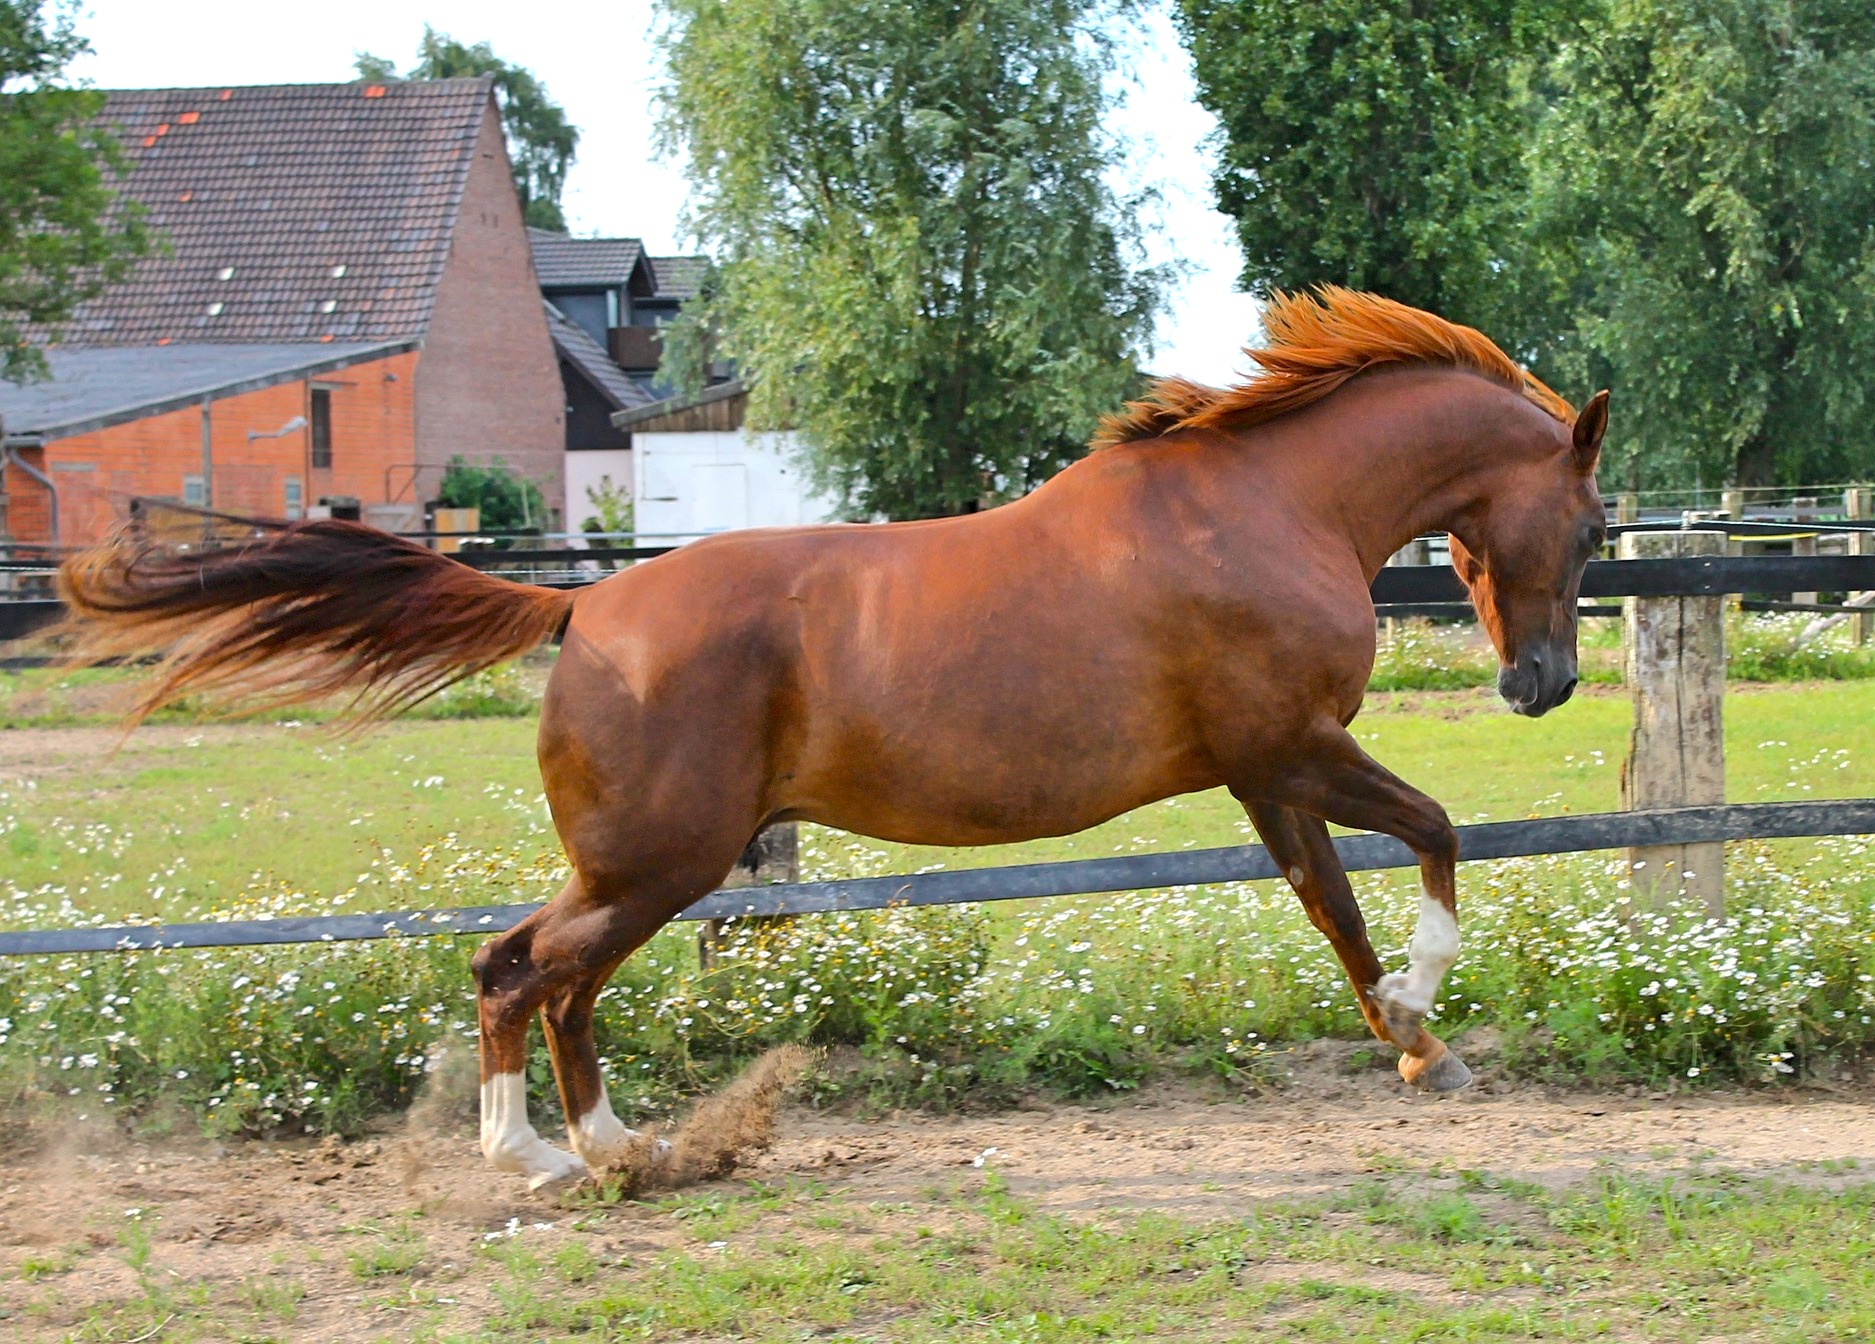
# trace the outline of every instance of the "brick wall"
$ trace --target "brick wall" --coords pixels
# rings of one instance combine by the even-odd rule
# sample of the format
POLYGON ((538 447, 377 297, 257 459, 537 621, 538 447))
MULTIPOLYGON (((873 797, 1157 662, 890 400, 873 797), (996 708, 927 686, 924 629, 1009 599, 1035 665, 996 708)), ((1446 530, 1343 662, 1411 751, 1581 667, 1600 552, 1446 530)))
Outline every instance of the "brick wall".
POLYGON ((419 458, 433 469, 425 472, 421 494, 433 498, 442 465, 457 453, 478 464, 499 456, 540 485, 551 507, 561 507, 565 398, 496 110, 492 99, 486 112, 453 235, 450 255, 437 293, 417 375, 417 434, 419 458))
MULTIPOLYGON (((350 495, 369 505, 412 496, 409 465, 415 461, 415 393, 417 354, 407 353, 214 401, 211 407, 214 506, 234 512, 279 516, 287 506, 287 480, 299 479, 303 504, 314 504, 321 496, 350 495), (315 386, 329 389, 332 418, 332 467, 315 471, 310 466, 310 430, 301 428, 277 439, 247 440, 248 431, 272 432, 297 416, 310 416, 310 393, 315 386)), ((59 491, 61 541, 71 545, 96 540, 122 512, 128 495, 182 498, 187 477, 201 474, 201 410, 195 406, 48 443, 36 465, 50 474, 59 491)), ((10 529, 19 540, 44 540, 50 533, 45 490, 17 469, 9 469, 10 529)))
MULTIPOLYGON (((14 462, 7 461, 0 482, 7 496, 7 526, 11 535, 21 539, 44 540, 50 535, 50 512, 48 495, 43 486, 14 462)), ((17 451, 17 456, 42 473, 46 466, 44 449, 24 448, 17 451)))

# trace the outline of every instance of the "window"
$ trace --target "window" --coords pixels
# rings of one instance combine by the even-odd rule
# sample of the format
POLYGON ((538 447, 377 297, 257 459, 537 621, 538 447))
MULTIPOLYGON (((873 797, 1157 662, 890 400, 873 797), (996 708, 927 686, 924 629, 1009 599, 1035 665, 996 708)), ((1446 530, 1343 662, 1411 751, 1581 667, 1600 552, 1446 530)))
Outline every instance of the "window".
POLYGON ((204 487, 204 478, 200 475, 185 475, 183 479, 182 499, 185 505, 193 507, 204 507, 206 503, 206 495, 204 487))
POLYGON ((330 389, 314 388, 311 392, 310 405, 311 467, 315 469, 330 469, 332 465, 331 394, 330 389))
POLYGON ((300 519, 303 513, 303 483, 300 477, 287 477, 284 482, 284 516, 289 519, 300 519))

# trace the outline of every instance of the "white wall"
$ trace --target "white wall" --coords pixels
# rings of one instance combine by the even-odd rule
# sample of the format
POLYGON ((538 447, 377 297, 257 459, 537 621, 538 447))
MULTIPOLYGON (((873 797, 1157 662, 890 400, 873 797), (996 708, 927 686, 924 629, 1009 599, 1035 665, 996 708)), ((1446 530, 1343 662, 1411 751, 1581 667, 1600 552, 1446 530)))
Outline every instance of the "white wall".
POLYGON ((564 453, 566 492, 565 508, 562 516, 565 530, 578 533, 586 517, 598 515, 586 494, 587 486, 597 486, 603 478, 609 476, 613 485, 628 492, 633 490, 633 452, 629 449, 571 451, 564 453))
MULTIPOLYGON (((642 534, 700 534, 742 527, 785 526, 831 521, 835 517, 831 502, 812 495, 803 468, 793 460, 796 438, 790 433, 748 433, 739 431, 633 434, 635 529, 642 534)), ((569 464, 581 457, 612 456, 604 453, 569 453, 569 464)))

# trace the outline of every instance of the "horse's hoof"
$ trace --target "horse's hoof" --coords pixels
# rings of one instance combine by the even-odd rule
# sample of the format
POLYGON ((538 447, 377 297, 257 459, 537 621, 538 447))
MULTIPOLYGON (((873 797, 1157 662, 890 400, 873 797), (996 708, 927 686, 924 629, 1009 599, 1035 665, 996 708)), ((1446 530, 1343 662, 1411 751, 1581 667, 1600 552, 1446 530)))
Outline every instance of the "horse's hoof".
POLYGON ((1373 1001, 1393 1043, 1405 1050, 1414 1047, 1420 1036, 1426 1010, 1410 1007, 1397 996, 1404 977, 1395 973, 1382 978, 1373 991, 1373 1001))
POLYGON ((1403 1080, 1420 1090, 1435 1093, 1447 1093, 1460 1090, 1470 1085, 1473 1080, 1472 1073, 1456 1053, 1441 1044, 1437 1052, 1428 1056, 1401 1055, 1398 1067, 1403 1080))
POLYGON ((588 1177, 589 1170, 585 1163, 577 1158, 567 1154, 568 1161, 534 1173, 527 1179, 530 1192, 551 1194, 571 1187, 588 1177))

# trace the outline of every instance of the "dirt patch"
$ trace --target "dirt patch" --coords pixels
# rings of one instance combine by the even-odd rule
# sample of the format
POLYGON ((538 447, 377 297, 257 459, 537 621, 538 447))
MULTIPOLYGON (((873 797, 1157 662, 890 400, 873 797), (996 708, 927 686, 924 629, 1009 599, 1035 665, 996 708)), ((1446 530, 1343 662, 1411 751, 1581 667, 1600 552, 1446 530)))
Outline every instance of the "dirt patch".
POLYGON ((728 1086, 699 1102, 667 1138, 654 1129, 644 1131, 619 1167, 604 1176, 622 1195, 674 1190, 725 1178, 773 1146, 783 1097, 816 1063, 816 1052, 792 1044, 767 1051, 728 1086))
MULTIPOLYGON (((979 1187, 992 1171, 1011 1191, 1043 1209, 1082 1219, 1147 1208, 1197 1220, 1243 1215, 1273 1200, 1334 1194, 1381 1172, 1411 1171, 1430 1188, 1447 1188, 1466 1169, 1565 1189, 1607 1168, 1652 1175, 1711 1169, 1821 1183, 1866 1179, 1875 1153, 1875 1093, 1731 1092, 1632 1098, 1485 1082, 1472 1092, 1438 1100, 1405 1093, 1385 1071, 1354 1067, 1355 1047, 1319 1047, 1299 1062, 1295 1084, 1276 1096, 1233 1099, 1162 1087, 1100 1107, 1056 1105, 986 1116, 857 1118, 783 1108, 773 1145, 738 1170, 745 1180, 774 1185, 805 1178, 854 1206, 915 1208, 920 1223, 945 1219, 940 1193, 979 1187)), ((680 1211, 631 1203, 584 1221, 577 1202, 529 1194, 522 1180, 485 1170, 455 1098, 415 1113, 424 1130, 356 1142, 129 1142, 107 1131, 71 1133, 58 1145, 0 1155, 0 1315, 11 1338, 61 1338, 91 1303, 124 1299, 140 1291, 134 1246, 145 1235, 163 1277, 233 1294, 288 1274, 302 1289, 291 1337, 337 1340, 380 1337, 395 1324, 361 1309, 385 1296, 369 1257, 407 1246, 422 1255, 466 1324, 491 1300, 495 1277, 473 1257, 506 1237, 585 1238, 610 1262, 636 1262, 694 1240, 680 1211), (47 1290, 69 1311, 46 1309, 47 1290)), ((696 1117, 725 1134, 771 1110, 777 1076, 759 1076, 733 1105, 735 1124, 696 1117)), ((823 1236, 805 1224, 788 1235, 823 1236)))

